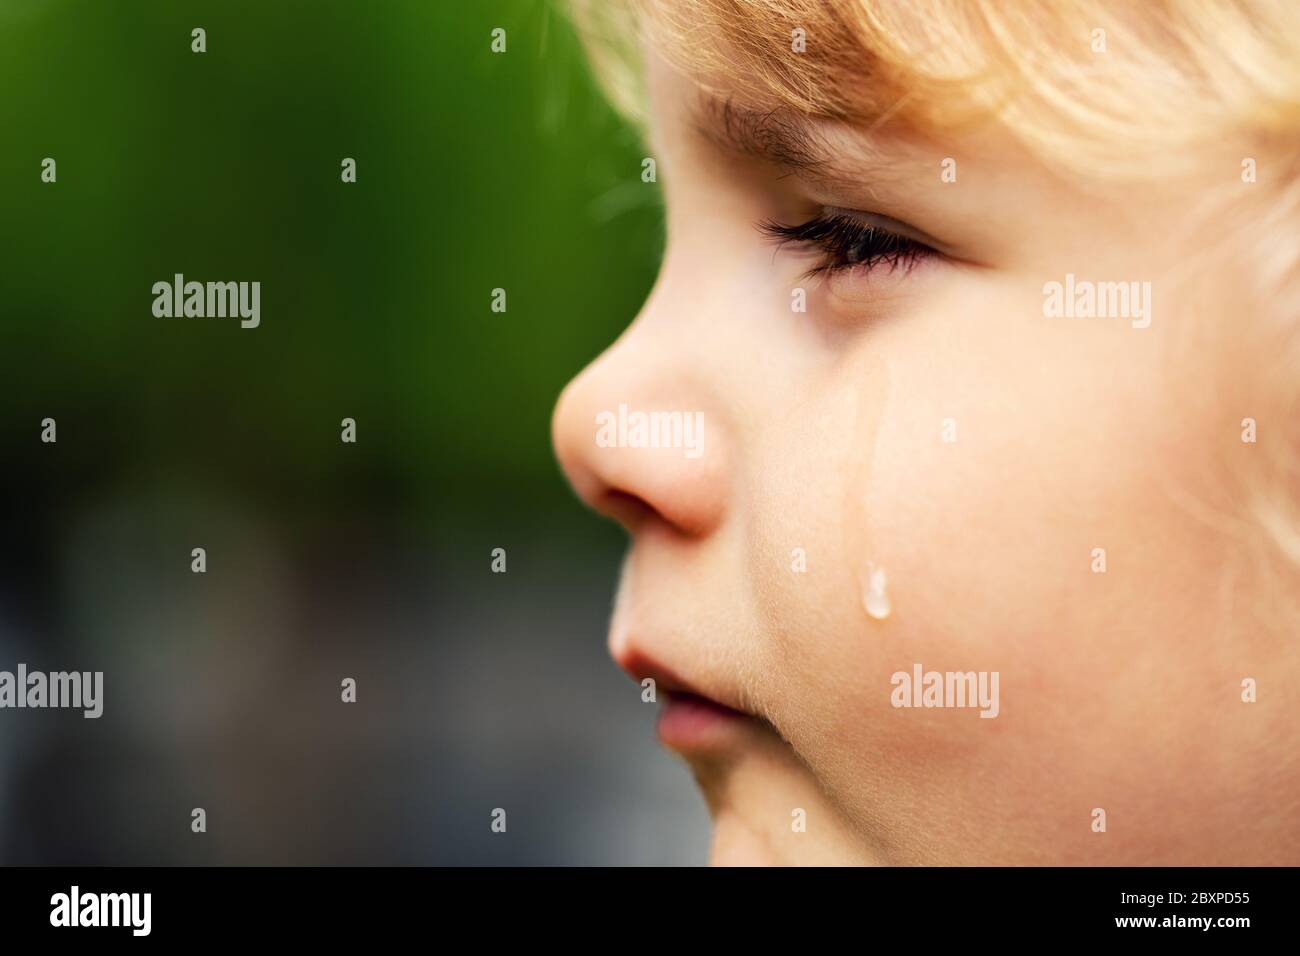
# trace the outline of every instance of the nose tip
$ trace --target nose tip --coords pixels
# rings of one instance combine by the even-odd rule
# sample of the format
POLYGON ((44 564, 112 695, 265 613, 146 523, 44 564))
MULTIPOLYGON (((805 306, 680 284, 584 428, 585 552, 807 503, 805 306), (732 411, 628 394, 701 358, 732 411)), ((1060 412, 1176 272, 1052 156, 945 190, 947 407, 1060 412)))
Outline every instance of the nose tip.
POLYGON ((578 497, 589 507, 596 509, 604 491, 594 471, 588 468, 583 460, 581 419, 583 413, 578 406, 581 398, 578 392, 585 370, 569 382, 562 391, 553 410, 551 424, 552 445, 562 472, 578 497))
POLYGON ((648 371, 630 348, 618 343, 582 372, 563 390, 552 417, 552 438, 559 465, 580 499, 591 508, 622 523, 633 534, 651 520, 660 519, 681 533, 693 536, 705 535, 720 523, 725 502, 725 437, 677 373, 648 371))

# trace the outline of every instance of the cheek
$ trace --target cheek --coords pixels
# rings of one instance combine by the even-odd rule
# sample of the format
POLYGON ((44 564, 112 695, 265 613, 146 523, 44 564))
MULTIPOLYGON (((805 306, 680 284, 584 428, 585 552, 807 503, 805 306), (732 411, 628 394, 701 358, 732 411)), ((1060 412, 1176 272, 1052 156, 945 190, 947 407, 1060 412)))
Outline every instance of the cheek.
MULTIPOLYGON (((1134 735, 1153 705, 1176 717, 1171 724, 1212 732, 1214 713, 1168 688, 1217 687, 1206 647, 1216 619, 1210 588, 1196 588, 1214 547, 1169 494, 1185 473, 1200 426, 1174 411, 1177 401, 1153 408, 1161 373, 1153 337, 1125 342, 1074 339, 1031 327, 1019 336, 972 319, 956 328, 921 320, 866 336, 823 382, 766 419, 749 473, 746 550, 761 632, 755 639, 756 683, 765 710, 843 808, 867 827, 889 830, 895 810, 924 799, 938 821, 965 828, 984 804, 1015 808, 1023 827, 1083 861, 1095 848, 1073 805, 1105 780, 1114 803, 1132 802, 1171 751, 1167 734, 1134 735), (890 676, 917 664, 931 671, 999 672, 1000 714, 983 720, 973 711, 892 708, 890 676), (875 620, 863 606, 873 567, 884 571, 889 614, 875 620), (1106 573, 1095 573, 1097 547, 1105 549, 1106 573)), ((966 841, 974 848, 999 833, 986 823, 966 841)))
POLYGON ((1005 671, 1033 681, 1079 673, 1091 660, 1125 651, 1121 634, 1167 634, 1170 622, 1188 617, 1187 595, 1206 596, 1191 583, 1210 546, 1202 529, 1178 503, 1204 437, 1181 403, 1166 399, 1159 353, 1141 333, 1061 339, 1056 330, 1024 329, 1021 335, 982 336, 969 321, 964 327, 892 343, 895 388, 882 424, 871 470, 853 482, 861 499, 858 527, 879 563, 888 569, 893 613, 888 624, 906 633, 911 655, 932 655, 937 667, 1005 671))
POLYGON ((1222 564, 1216 540, 1182 502, 1200 493, 1189 480, 1206 456, 1208 430, 1169 389, 1156 339, 1078 334, 1064 344, 1054 329, 981 341, 958 329, 890 343, 893 385, 869 470, 850 484, 862 497, 858 530, 873 559, 888 570, 892 614, 862 641, 874 684, 919 663, 928 671, 999 672, 1000 713, 991 721, 958 710, 866 710, 862 720, 880 739, 859 738, 890 779, 887 788, 922 793, 938 814, 966 820, 980 806, 1007 805, 1063 855, 1085 861, 1096 849, 1073 801, 1119 804, 1153 833, 1185 825, 1157 802, 1144 805, 1142 793, 1168 794, 1177 783, 1160 777, 1175 763, 1184 781, 1216 777, 1186 741, 1208 739, 1236 700, 1214 647, 1218 613, 1212 572, 1222 564))
POLYGON ((755 639, 763 703, 772 720, 807 760, 815 763, 822 747, 838 750, 867 725, 864 720, 888 701, 888 684, 873 679, 879 654, 879 625, 863 609, 863 593, 873 552, 864 537, 860 506, 862 477, 871 472, 879 428, 889 404, 889 369, 871 352, 849 355, 798 400, 789 402, 764 425, 746 497, 750 503, 745 549, 762 633, 755 639))
MULTIPOLYGON (((934 794, 933 775, 949 772, 964 755, 968 737, 992 723, 970 712, 937 714, 898 710, 890 706, 891 676, 919 661, 936 667, 947 655, 926 655, 924 647, 946 646, 936 630, 928 639, 915 633, 918 569, 934 558, 933 549, 874 521, 868 512, 884 459, 892 416, 903 416, 895 373, 874 348, 858 348, 812 391, 766 422, 750 473, 746 551, 760 626, 753 643, 754 677, 762 707, 845 815, 861 830, 881 834, 888 851, 890 832, 907 832, 902 814, 925 798, 943 819, 960 815, 934 794), (890 613, 874 616, 866 611, 873 569, 885 571, 890 613)), ((897 494, 910 499, 910 465, 898 473, 897 494)))

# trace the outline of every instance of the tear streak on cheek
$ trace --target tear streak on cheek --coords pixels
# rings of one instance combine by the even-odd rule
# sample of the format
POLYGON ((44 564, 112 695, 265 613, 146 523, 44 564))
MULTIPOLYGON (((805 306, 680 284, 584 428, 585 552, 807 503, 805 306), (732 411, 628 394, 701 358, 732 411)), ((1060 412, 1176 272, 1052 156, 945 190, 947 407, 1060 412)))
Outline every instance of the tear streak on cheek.
POLYGON ((888 414, 892 395, 890 370, 886 362, 875 354, 864 357, 852 371, 857 398, 856 420, 853 429, 841 525, 843 551, 854 570, 855 606, 864 628, 881 626, 894 610, 889 597, 889 570, 886 558, 871 531, 873 525, 867 506, 875 477, 876 448, 882 423, 888 414))

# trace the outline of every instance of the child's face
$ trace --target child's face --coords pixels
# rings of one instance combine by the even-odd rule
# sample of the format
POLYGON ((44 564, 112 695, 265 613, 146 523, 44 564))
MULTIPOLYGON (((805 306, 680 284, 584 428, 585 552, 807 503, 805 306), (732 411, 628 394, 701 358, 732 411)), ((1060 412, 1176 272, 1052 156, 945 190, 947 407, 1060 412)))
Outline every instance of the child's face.
POLYGON ((678 705, 663 738, 691 762, 716 822, 715 861, 958 863, 1298 863, 1295 811, 1274 799, 1297 791, 1297 723, 1284 701, 1300 675, 1291 645, 1252 618, 1247 571, 1214 524, 1215 509, 1228 506, 1220 473, 1257 448, 1242 441, 1242 418, 1270 411, 1229 405, 1236 358, 1211 329, 1233 314, 1234 275, 1228 263, 1193 263, 1197 232, 1187 191, 1108 187, 1034 161, 991 128, 942 141, 824 128, 793 138, 799 118, 733 102, 731 112, 652 56, 653 155, 667 203, 668 245, 659 282, 635 323, 566 389, 555 415, 555 444, 568 477, 588 503, 623 520, 633 537, 609 640, 615 658, 636 675, 678 684, 763 720, 720 717, 678 705), (756 227, 766 220, 797 226, 831 207, 875 214, 877 225, 937 244, 943 254, 805 279, 826 258, 806 244, 776 245, 756 227), (994 706, 899 707, 894 674, 935 671, 998 674, 994 706), (620 410, 702 412, 701 448, 646 448, 600 415, 620 410), (1081 283, 1130 283, 1128 308, 1108 300, 1097 317, 1045 316, 1049 282, 1078 297, 1081 283), (749 156, 723 143, 727 132, 770 155, 749 156), (1242 679, 1259 679, 1260 703, 1242 702, 1242 679), (880 594, 869 594, 873 570, 883 572, 887 617, 880 594))

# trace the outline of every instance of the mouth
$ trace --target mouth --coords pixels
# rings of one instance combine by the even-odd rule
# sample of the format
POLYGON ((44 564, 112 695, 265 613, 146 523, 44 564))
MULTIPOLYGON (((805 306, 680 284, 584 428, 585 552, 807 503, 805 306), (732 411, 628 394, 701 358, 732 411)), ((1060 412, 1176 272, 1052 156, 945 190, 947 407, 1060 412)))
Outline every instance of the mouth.
POLYGON ((683 753, 696 753, 726 749, 736 743, 741 735, 756 724, 756 719, 748 715, 696 694, 669 691, 665 693, 656 725, 656 733, 661 743, 668 749, 683 753))
POLYGON ((665 667, 638 653, 619 656, 618 664, 639 683, 653 679, 660 709, 655 729, 659 740, 666 748, 685 755, 709 753, 733 748, 766 723, 754 715, 738 710, 702 693, 665 667))

